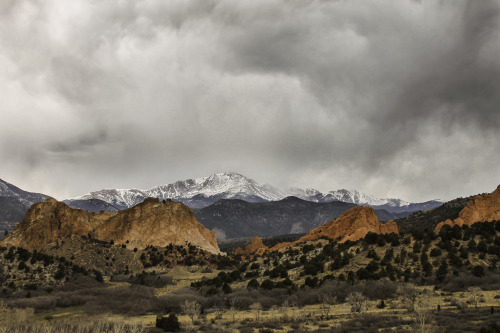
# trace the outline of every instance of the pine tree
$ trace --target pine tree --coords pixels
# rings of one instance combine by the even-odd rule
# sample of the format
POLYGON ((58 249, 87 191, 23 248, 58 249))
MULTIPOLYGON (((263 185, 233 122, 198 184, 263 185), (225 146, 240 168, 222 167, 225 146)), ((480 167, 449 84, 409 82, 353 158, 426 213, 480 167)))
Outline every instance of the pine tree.
POLYGON ((448 271, 448 265, 446 261, 446 259, 443 259, 437 271, 436 272, 436 279, 440 282, 442 282, 448 271))

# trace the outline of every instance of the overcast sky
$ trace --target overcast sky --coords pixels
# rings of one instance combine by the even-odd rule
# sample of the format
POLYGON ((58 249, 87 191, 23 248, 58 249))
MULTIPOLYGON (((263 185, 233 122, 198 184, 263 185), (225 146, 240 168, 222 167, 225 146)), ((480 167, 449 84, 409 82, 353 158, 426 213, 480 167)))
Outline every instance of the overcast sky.
POLYGON ((447 199, 494 190, 500 181, 500 1, 372 0, 345 1, 321 0, 124 0, 118 1, 78 0, 70 1, 0 0, 0 177, 24 189, 45 193, 63 199, 103 188, 145 188, 225 171, 239 172, 262 183, 284 186, 312 187, 324 191, 342 188, 355 189, 381 197, 397 197, 416 202, 436 198, 447 199))

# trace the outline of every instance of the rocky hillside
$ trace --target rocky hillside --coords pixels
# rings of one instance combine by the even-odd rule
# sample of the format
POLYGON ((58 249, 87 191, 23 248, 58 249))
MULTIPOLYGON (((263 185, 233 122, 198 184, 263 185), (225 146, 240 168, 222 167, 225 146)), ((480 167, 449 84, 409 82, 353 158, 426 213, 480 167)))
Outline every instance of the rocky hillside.
POLYGON ((495 191, 490 194, 483 194, 475 196, 473 200, 471 200, 459 214, 459 216, 453 220, 449 219, 436 225, 436 231, 439 232, 444 225, 455 226, 471 225, 478 222, 488 222, 500 220, 500 184, 495 191))
POLYGON ((428 210, 415 212, 406 217, 395 219, 401 233, 408 233, 413 229, 418 230, 422 230, 426 229, 433 230, 439 223, 448 219, 453 220, 459 216, 459 214, 474 197, 475 196, 470 196, 470 197, 454 199, 445 203, 438 207, 428 210))
POLYGON ((214 233, 209 231, 198 222, 189 208, 183 204, 169 200, 161 202, 157 199, 147 199, 140 204, 126 210, 115 213, 104 212, 98 213, 90 213, 83 210, 71 208, 64 203, 50 198, 45 201, 35 204, 28 211, 22 222, 16 228, 14 232, 1 240, 0 245, 24 247, 29 250, 44 250, 48 245, 60 242, 65 239, 84 236, 103 241, 112 241, 116 244, 122 244, 129 248, 143 249, 149 245, 155 246, 178 245, 190 244, 214 254, 220 253, 214 233))
POLYGON ((277 249, 307 241, 315 240, 326 237, 338 241, 342 243, 348 241, 355 241, 364 238, 370 232, 378 234, 388 234, 392 233, 399 234, 398 226, 394 221, 390 221, 384 224, 380 223, 372 207, 357 206, 345 212, 338 218, 323 225, 311 230, 304 236, 295 242, 291 243, 283 243, 275 246, 270 250, 277 250, 277 249))

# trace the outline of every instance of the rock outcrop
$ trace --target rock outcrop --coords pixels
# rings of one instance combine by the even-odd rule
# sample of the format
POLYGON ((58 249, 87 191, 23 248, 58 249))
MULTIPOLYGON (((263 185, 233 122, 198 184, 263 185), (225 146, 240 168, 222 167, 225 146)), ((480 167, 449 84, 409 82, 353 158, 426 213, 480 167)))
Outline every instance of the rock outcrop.
POLYGON ((469 226, 478 222, 488 222, 498 220, 500 220, 500 184, 495 191, 490 194, 484 194, 475 196, 459 214, 459 217, 453 220, 447 220, 438 224, 435 231, 439 232, 444 225, 448 225, 452 227, 456 225, 460 226, 467 225, 469 226))
POLYGON ((292 243, 281 243, 272 248, 271 251, 275 250, 307 241, 312 241, 323 237, 327 237, 338 241, 342 243, 348 241, 355 241, 364 238, 370 232, 380 234, 399 233, 397 224, 392 220, 384 224, 380 223, 372 207, 357 206, 345 212, 336 219, 316 228, 312 229, 304 236, 292 243))
POLYGON ((262 240, 260 237, 256 236, 256 237, 252 238, 251 243, 246 246, 244 250, 240 248, 237 248, 234 253, 237 255, 241 255, 246 256, 257 254, 257 255, 261 255, 268 250, 268 247, 264 245, 262 240))
POLYGON ((42 250, 50 245, 71 237, 89 236, 102 241, 112 241, 117 244, 124 244, 128 247, 142 249, 148 245, 159 246, 165 246, 169 244, 180 245, 190 244, 212 253, 216 254, 220 253, 216 240, 214 232, 207 229, 197 221, 192 212, 188 207, 181 203, 169 200, 161 202, 157 199, 147 199, 143 202, 131 208, 115 213, 104 212, 94 213, 68 207, 65 203, 52 199, 48 199, 32 206, 28 211, 24 219, 16 228, 13 233, 2 239, 0 244, 6 246, 17 246, 32 250, 42 250))

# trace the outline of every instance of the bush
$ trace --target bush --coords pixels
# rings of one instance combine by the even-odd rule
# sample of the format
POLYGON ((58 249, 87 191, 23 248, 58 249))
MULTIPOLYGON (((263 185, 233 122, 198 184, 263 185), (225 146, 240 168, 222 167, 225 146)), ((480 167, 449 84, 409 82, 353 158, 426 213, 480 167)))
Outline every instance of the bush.
POLYGON ((459 299, 454 299, 451 301, 451 305, 456 307, 457 309, 462 311, 468 308, 468 304, 465 300, 459 299))
POLYGON ((473 267, 472 272, 473 275, 479 277, 483 277, 485 274, 484 267, 479 265, 473 267))
POLYGON ((171 314, 167 317, 157 317, 156 322, 156 327, 162 329, 167 332, 176 332, 180 330, 180 324, 176 315, 175 314, 171 314))
POLYGON ((260 287, 260 285, 258 281, 259 280, 253 279, 248 282, 247 287, 249 289, 255 289, 260 287))

